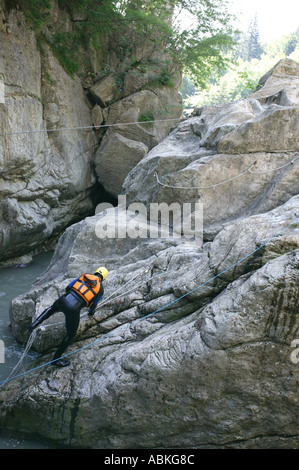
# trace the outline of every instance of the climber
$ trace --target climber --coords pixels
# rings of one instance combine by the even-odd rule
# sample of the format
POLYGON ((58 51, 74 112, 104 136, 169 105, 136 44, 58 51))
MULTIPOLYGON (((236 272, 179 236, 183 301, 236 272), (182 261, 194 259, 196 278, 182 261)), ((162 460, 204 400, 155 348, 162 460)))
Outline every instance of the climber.
POLYGON ((102 283, 108 274, 107 268, 103 267, 99 267, 93 275, 87 274, 83 274, 79 277, 73 280, 66 288, 66 293, 56 300, 51 307, 47 308, 32 324, 26 327, 31 332, 45 320, 52 316, 55 312, 59 311, 64 312, 67 334, 59 346, 53 358, 53 365, 60 367, 68 366, 71 363, 65 359, 60 359, 62 355, 76 334, 80 320, 80 312, 83 307, 88 307, 88 315, 91 316, 94 314, 96 306, 101 298, 103 297, 104 291, 102 283))

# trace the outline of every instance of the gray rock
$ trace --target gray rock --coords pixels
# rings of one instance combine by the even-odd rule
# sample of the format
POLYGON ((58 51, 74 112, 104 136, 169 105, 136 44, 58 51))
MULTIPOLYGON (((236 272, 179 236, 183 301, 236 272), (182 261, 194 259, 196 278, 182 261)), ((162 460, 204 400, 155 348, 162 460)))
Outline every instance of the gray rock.
POLYGON ((89 90, 92 95, 97 102, 102 106, 100 107, 106 107, 109 101, 113 101, 119 93, 113 75, 109 74, 103 78, 95 83, 89 90))
POLYGON ((91 112, 91 114, 94 126, 99 126, 103 123, 104 119, 102 111, 99 105, 95 105, 91 112))
MULTIPOLYGON (((197 310, 198 304, 194 303, 187 315, 168 322, 168 309, 157 320, 156 315, 131 325, 138 316, 138 306, 129 308, 120 315, 113 315, 112 322, 102 321, 102 333, 72 347, 72 366, 62 371, 47 367, 38 369, 8 384, 0 395, 2 401, 0 423, 10 428, 21 425, 23 431, 33 431, 67 445, 96 448, 162 447, 173 448, 270 447, 299 446, 296 437, 296 424, 292 418, 298 412, 296 366, 290 361, 291 343, 298 328, 296 304, 297 294, 296 284, 299 262, 298 249, 272 259, 263 266, 238 278, 204 308, 197 310)), ((172 296, 160 297, 160 306, 170 300, 172 296)), ((50 358, 44 355, 34 366, 41 365, 50 358)))
POLYGON ((236 218, 266 212, 281 205, 298 192, 298 143, 297 139, 298 117, 298 105, 294 97, 298 84, 298 65, 293 61, 287 60, 286 65, 282 62, 275 68, 261 90, 245 99, 230 104, 204 107, 197 111, 196 115, 182 121, 168 137, 150 151, 128 175, 123 184, 123 190, 129 202, 141 201, 149 207, 151 203, 169 203, 202 202, 204 212, 204 238, 211 241, 222 228, 236 218), (275 102, 277 90, 274 85, 276 78, 282 88, 280 95, 289 96, 289 100, 275 102), (280 70, 286 71, 291 70, 290 75, 277 78, 275 74, 280 70), (276 95, 270 95, 274 90, 276 95))
POLYGON ((259 89, 251 96, 262 102, 267 100, 272 102, 273 98, 277 100, 276 104, 282 104, 280 105, 290 106, 294 105, 298 106, 299 102, 299 95, 298 91, 299 81, 299 67, 298 63, 290 59, 282 59, 268 72, 259 80, 259 89))
POLYGON ((122 187, 124 175, 127 175, 148 152, 148 147, 143 143, 136 140, 128 139, 117 132, 114 132, 112 137, 105 138, 105 140, 97 154, 95 160, 95 167, 100 180, 105 188, 111 195, 116 197, 122 193, 122 187))
POLYGON ((263 114, 239 127, 238 130, 234 130, 221 138, 218 147, 218 152, 223 153, 238 154, 262 152, 280 152, 289 151, 294 152, 299 150, 299 142, 297 133, 299 117, 299 108, 287 107, 282 107, 273 103, 263 114))
MULTIPOLYGON (((0 424, 12 428, 21 423, 22 430, 29 431, 71 446, 98 448, 159 447, 258 447, 298 445, 295 436, 294 421, 289 418, 297 411, 295 366, 291 361, 291 344, 298 327, 296 318, 297 278, 299 263, 299 238, 298 223, 284 229, 295 221, 299 210, 298 195, 284 205, 267 213, 236 221, 221 231, 213 242, 201 247, 174 240, 98 239, 96 228, 103 214, 91 217, 68 230, 58 246, 51 267, 38 281, 31 291, 13 301, 11 307, 12 325, 16 336, 22 337, 22 323, 54 300, 78 271, 93 270, 99 263, 107 265, 110 270, 107 280, 105 297, 92 320, 83 313, 76 341, 70 348, 72 366, 62 371, 45 366, 10 382, 0 392, 1 407, 0 424), (29 425, 26 416, 35 409, 29 425), (63 246, 68 248, 62 259, 63 246)), ((45 351, 56 346, 64 333, 61 315, 41 327, 36 342, 37 349, 45 351)), ((120 209, 106 211, 110 227, 113 220, 124 221, 117 213, 120 209)), ((52 359, 46 353, 34 364, 35 368, 52 359)))
POLYGON ((100 182, 111 195, 116 196, 122 193, 122 185, 127 175, 147 153, 161 141, 181 116, 181 108, 178 93, 171 90, 158 93, 154 90, 142 90, 122 99, 111 105, 105 115, 106 124, 113 125, 106 133, 98 150, 95 155, 95 160, 97 175, 100 182), (174 103, 173 107, 169 109, 169 103, 174 103))
POLYGON ((69 128, 92 125, 89 106, 79 79, 73 79, 68 76, 46 45, 41 56, 34 33, 25 23, 24 17, 20 10, 11 9, 8 13, 1 0, 0 7, 3 14, 3 21, 0 31, 2 73, 5 85, 5 103, 0 105, 1 133, 8 134, 0 137, 0 261, 34 252, 41 247, 45 241, 60 234, 64 227, 86 215, 92 210, 93 202, 91 197, 96 181, 91 164, 96 142, 93 130, 85 131, 84 140, 80 131, 56 132, 44 132, 45 129, 69 128), (35 131, 28 135, 27 131, 35 131))
POLYGON ((298 128, 299 82, 299 65, 294 61, 290 59, 283 59, 276 64, 259 82, 260 89, 248 97, 248 101, 256 100, 264 107, 264 111, 235 130, 230 134, 222 138, 218 148, 219 152, 232 153, 248 153, 266 151, 264 152, 298 151, 299 147, 298 137, 296 129, 298 128))
MULTIPOLYGON (((125 91, 114 82, 123 64, 118 57, 111 65, 108 53, 106 67, 110 72, 94 84, 91 77, 103 72, 98 62, 99 57, 92 48, 82 51, 88 70, 85 77, 70 78, 46 42, 41 49, 35 34, 26 22, 21 8, 7 7, 5 0, 0 0, 1 23, 0 28, 0 78, 5 84, 5 103, 0 105, 1 134, 0 139, 0 263, 4 264, 22 259, 27 261, 35 253, 56 243, 58 237, 66 227, 92 213, 94 208, 94 201, 100 198, 99 182, 113 195, 118 194, 125 177, 134 165, 154 146, 163 139, 175 121, 156 124, 138 124, 144 113, 153 112, 155 119, 181 117, 181 97, 179 93, 179 78, 172 88, 142 91, 131 88, 132 96, 127 96, 130 79, 126 80, 125 91), (115 123, 124 125, 105 135, 106 127, 97 132, 91 127, 115 123), (115 142, 120 144, 125 158, 125 162, 116 147, 115 142), (137 122, 128 132, 127 120, 137 122), (118 175, 111 167, 111 160, 118 169, 118 175), (101 151, 93 157, 102 139, 101 151), (65 129, 60 132, 53 132, 58 129, 65 129)), ((72 30, 73 21, 82 21, 81 14, 75 14, 73 19, 68 11, 60 8, 57 2, 52 2, 51 15, 52 22, 43 26, 43 33, 51 45, 54 33, 72 30)), ((103 49, 108 47, 104 40, 103 49)))

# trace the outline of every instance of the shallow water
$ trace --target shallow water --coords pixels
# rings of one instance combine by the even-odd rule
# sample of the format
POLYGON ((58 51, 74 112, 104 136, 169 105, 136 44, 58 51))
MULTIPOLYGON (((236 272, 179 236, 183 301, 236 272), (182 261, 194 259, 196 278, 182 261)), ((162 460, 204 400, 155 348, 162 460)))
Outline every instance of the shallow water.
MULTIPOLYGON (((11 332, 9 314, 9 306, 12 299, 19 295, 28 291, 35 280, 48 266, 52 257, 53 253, 51 252, 37 256, 30 265, 4 268, 0 268, 0 339, 1 341, 0 346, 4 344, 4 356, 0 353, 0 382, 6 379, 21 357, 24 350, 24 346, 17 343, 11 332), (3 358, 5 362, 2 364, 3 358)), ((4 435, 3 430, 0 434, 0 449, 45 449, 53 447, 38 440, 30 440, 24 439, 22 435, 17 437, 9 434, 4 435)), ((36 357, 36 353, 30 352, 28 356, 29 359, 36 357)))

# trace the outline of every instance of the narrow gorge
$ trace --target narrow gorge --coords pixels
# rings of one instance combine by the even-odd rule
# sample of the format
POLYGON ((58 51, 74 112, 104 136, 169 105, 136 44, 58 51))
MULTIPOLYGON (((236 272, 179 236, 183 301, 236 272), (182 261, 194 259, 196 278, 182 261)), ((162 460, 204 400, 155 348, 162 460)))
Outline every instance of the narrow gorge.
POLYGON ((27 372, 7 382, 0 389, 0 428, 42 437, 57 444, 73 448, 110 449, 299 448, 298 406, 299 369, 294 340, 298 340, 299 212, 299 64, 289 59, 282 60, 261 79, 257 90, 245 98, 226 105, 203 106, 186 119, 181 117, 180 77, 178 73, 172 86, 156 86, 143 78, 154 73, 152 69, 141 76, 128 73, 120 95, 113 79, 112 69, 117 70, 116 57, 110 57, 110 73, 98 80, 81 81, 68 76, 47 45, 39 52, 34 34, 26 25, 21 10, 7 10, 5 1, 0 0, 2 10, 1 41, 7 49, 0 52, 0 65, 4 67, 7 90, 5 108, 0 104, 1 134, 10 134, 1 139, 1 260, 6 261, 31 255, 59 236, 50 265, 26 293, 15 298, 10 305, 10 323, 16 341, 26 344, 29 334, 25 327, 63 293, 69 282, 83 272, 94 272, 98 266, 107 266, 109 274, 105 283, 105 295, 92 318, 83 310, 77 335, 68 352, 71 365, 61 371, 48 363, 65 333, 63 314, 57 314, 39 328, 32 348, 41 354, 28 368, 27 372), (185 225, 172 219, 172 235, 150 238, 152 204, 190 204, 189 223, 195 227, 195 204, 201 204, 203 221, 190 238, 185 225), (103 236, 113 227, 123 234, 130 228, 134 236, 103 236), (17 129, 48 130, 27 136, 12 133, 17 129), (51 129, 82 127, 89 129, 54 133, 51 129), (112 204, 104 211, 95 208, 101 202, 112 204), (114 124, 109 129, 95 128, 103 124, 114 124), (142 204, 146 212, 136 214, 142 204))

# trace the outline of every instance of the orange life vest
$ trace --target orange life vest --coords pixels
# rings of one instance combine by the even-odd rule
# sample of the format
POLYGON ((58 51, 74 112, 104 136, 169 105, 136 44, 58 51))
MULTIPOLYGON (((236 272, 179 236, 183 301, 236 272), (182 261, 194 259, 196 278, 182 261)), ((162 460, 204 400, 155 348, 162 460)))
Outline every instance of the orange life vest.
POLYGON ((73 286, 72 289, 82 297, 86 303, 87 308, 91 304, 100 290, 101 286, 100 280, 98 276, 87 274, 82 274, 73 286))

